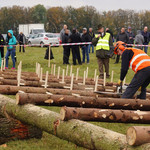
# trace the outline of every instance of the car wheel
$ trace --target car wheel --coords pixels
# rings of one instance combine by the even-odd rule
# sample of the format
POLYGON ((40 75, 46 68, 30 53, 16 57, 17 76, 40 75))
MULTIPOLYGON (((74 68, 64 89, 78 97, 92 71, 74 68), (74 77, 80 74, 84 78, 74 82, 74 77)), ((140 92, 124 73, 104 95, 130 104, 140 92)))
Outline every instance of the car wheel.
POLYGON ((41 48, 45 47, 44 46, 44 43, 42 41, 40 44, 41 48))
POLYGON ((29 46, 32 46, 30 40, 28 43, 29 46))

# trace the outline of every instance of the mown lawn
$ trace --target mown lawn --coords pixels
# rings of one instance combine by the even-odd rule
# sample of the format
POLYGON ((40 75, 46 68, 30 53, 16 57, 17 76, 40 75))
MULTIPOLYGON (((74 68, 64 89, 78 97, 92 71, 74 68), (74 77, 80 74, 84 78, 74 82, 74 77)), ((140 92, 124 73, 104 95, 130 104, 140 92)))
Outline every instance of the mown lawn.
MULTIPOLYGON (((9 150, 54 150, 52 149, 59 150, 75 150, 73 149, 83 150, 84 148, 79 147, 74 144, 67 141, 62 140, 52 135, 48 134, 44 132, 43 136, 41 140, 33 139, 21 141, 12 141, 8 143, 7 144, 7 148, 1 148, 0 146, 0 150, 2 149, 9 150)), ((19 53, 17 47, 17 65, 21 60, 22 62, 22 70, 25 71, 35 72, 35 70, 36 62, 40 63, 44 70, 44 74, 47 70, 50 72, 50 68, 48 68, 48 62, 44 58, 46 48, 32 47, 27 47, 25 53, 19 53)), ((76 69, 80 66, 79 76, 83 77, 83 73, 86 68, 89 67, 89 74, 88 76, 93 78, 95 69, 98 69, 97 60, 95 56, 95 53, 90 53, 90 64, 86 64, 73 66, 73 72, 76 73, 76 69)), ((119 132, 125 134, 128 127, 134 125, 134 124, 113 123, 94 122, 90 122, 92 123, 99 126, 110 129, 114 131, 119 132)), ((56 67, 60 66, 61 68, 61 75, 62 73, 62 69, 66 69, 66 65, 63 65, 62 58, 63 51, 62 47, 55 47, 53 48, 52 48, 54 56, 55 59, 51 61, 51 64, 56 64, 56 67)), ((112 70, 114 70, 114 82, 118 82, 120 74, 120 63, 118 64, 114 64, 115 60, 116 59, 110 59, 110 75, 112 70)), ((134 72, 130 70, 129 70, 128 74, 126 78, 126 82, 130 82, 134 74, 134 72)), ((59 113, 60 109, 59 107, 42 107, 59 113)), ((9 68, 13 67, 12 66, 11 60, 9 60, 9 68)), ((71 54, 70 60, 70 64, 72 64, 72 56, 71 54)), ((116 150, 115 147, 113 148, 109 148, 112 150, 116 150)), ((15 98, 15 96, 14 96, 10 96, 8 97, 15 98)), ((110 79, 106 80, 110 82, 110 79)))

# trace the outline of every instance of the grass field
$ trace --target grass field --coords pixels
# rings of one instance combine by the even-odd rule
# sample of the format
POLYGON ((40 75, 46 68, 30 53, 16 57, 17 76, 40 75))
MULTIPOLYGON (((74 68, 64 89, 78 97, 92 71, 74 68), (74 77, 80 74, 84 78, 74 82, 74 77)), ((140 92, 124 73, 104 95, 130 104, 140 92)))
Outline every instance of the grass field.
MULTIPOLYGON (((67 141, 62 140, 52 135, 48 134, 44 132, 43 136, 41 140, 34 139, 21 141, 12 141, 8 143, 7 144, 7 148, 4 148, 0 147, 0 150, 2 149, 9 150, 54 150, 52 149, 59 150, 75 150, 73 149, 83 150, 84 148, 79 147, 74 144, 67 141)), ((46 48, 32 47, 27 47, 25 53, 19 53, 17 47, 17 63, 16 67, 18 65, 19 61, 22 61, 22 67, 23 71, 30 71, 35 72, 36 61, 37 62, 39 62, 43 68, 44 70, 44 74, 48 69, 50 73, 50 68, 48 68, 48 64, 47 60, 44 60, 44 57, 46 48)), ((73 72, 76 73, 76 69, 80 66, 79 76, 83 77, 83 73, 85 69, 86 71, 87 65, 89 68, 89 77, 94 77, 94 69, 98 69, 97 60, 95 56, 95 53, 90 53, 90 64, 86 64, 73 66, 73 72)), ((99 126, 110 129, 117 132, 125 134, 128 127, 134 125, 134 124, 113 123, 94 122, 90 122, 92 123, 99 126)), ((55 59, 50 62, 57 65, 56 66, 56 67, 60 66, 60 67, 65 69, 67 65, 63 65, 62 58, 63 51, 62 47, 56 47, 52 48, 54 56, 55 59)), ((114 64, 115 60, 116 59, 110 59, 110 75, 112 70, 114 70, 114 82, 118 82, 120 74, 120 63, 118 64, 114 64)), ((130 70, 129 70, 126 80, 129 84, 134 74, 134 72, 130 70)), ((60 109, 59 107, 42 107, 59 113, 60 109)), ((9 68, 13 67, 12 66, 11 58, 9 61, 9 68)), ((70 58, 70 64, 72 64, 72 55, 70 58)), ((110 150, 116 150, 115 147, 114 148, 110 148, 110 150)), ((8 97, 15 98, 15 96, 14 96, 10 96, 8 97)), ((110 79, 106 80, 110 82, 110 79)), ((61 72, 62 74, 62 70, 61 68, 61 72)))

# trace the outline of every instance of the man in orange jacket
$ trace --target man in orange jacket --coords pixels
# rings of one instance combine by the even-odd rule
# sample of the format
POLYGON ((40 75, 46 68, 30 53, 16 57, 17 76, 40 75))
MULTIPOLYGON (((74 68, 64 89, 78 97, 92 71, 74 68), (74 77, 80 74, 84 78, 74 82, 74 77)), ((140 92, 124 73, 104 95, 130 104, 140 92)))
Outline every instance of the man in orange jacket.
POLYGON ((122 98, 133 98, 133 97, 137 90, 141 87, 141 91, 140 95, 137 96, 137 98, 142 99, 146 99, 146 87, 149 85, 150 81, 150 58, 144 51, 134 48, 127 48, 125 43, 121 41, 118 41, 114 46, 114 53, 122 56, 122 58, 121 71, 120 78, 121 84, 124 79, 128 71, 129 67, 135 72, 135 74, 131 82, 124 93, 123 92, 122 98))

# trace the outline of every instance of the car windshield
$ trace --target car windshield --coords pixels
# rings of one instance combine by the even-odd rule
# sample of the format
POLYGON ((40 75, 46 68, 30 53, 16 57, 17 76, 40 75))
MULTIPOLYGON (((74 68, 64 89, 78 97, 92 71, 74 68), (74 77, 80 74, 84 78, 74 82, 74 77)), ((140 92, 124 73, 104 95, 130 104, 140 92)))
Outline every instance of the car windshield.
POLYGON ((44 33, 45 32, 44 29, 33 29, 33 34, 44 33))
POLYGON ((55 36, 52 34, 46 34, 45 36, 49 38, 53 38, 55 36))

